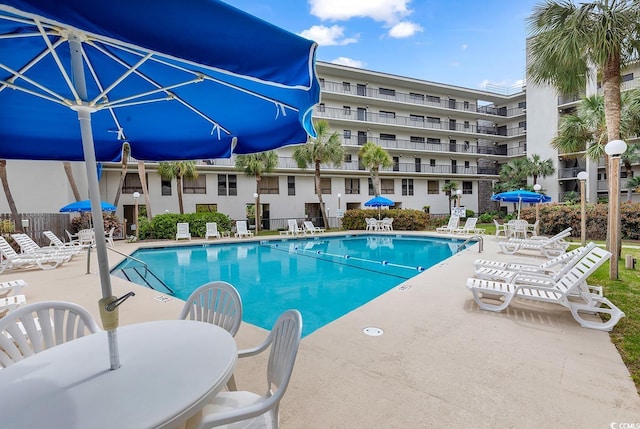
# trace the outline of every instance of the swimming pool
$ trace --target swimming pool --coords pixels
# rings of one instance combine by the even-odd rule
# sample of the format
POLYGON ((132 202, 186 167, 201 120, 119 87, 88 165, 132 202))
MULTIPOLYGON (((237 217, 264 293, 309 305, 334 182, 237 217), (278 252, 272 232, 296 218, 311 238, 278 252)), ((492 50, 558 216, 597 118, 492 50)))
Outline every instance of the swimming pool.
MULTIPOLYGON (((225 280, 237 288, 243 300, 243 321, 269 329, 284 310, 297 308, 303 315, 303 337, 355 309, 421 272, 455 254, 463 240, 396 235, 353 235, 340 236, 269 240, 222 244, 207 244, 138 249, 132 256, 146 263, 151 271, 172 288, 177 298, 186 299, 194 289, 205 283, 216 280, 225 280)), ((126 273, 136 263, 126 259, 113 270, 112 274, 146 285, 126 273)))

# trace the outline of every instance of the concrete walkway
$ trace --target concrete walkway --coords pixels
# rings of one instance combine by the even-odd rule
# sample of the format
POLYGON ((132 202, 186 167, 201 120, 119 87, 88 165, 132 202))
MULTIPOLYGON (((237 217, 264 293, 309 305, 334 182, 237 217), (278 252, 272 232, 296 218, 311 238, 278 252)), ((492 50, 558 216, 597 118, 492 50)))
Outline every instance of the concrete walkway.
MULTIPOLYGON (((290 386, 281 406, 281 427, 314 429, 343 428, 430 428, 453 427, 496 428, 543 428, 548 427, 609 428, 612 423, 640 423, 640 398, 627 370, 607 333, 581 328, 565 307, 518 300, 504 313, 480 311, 465 286, 466 278, 473 275, 473 259, 525 260, 530 258, 500 255, 495 237, 484 236, 484 253, 479 254, 477 245, 428 270, 303 339, 290 386), (381 328, 385 334, 375 337, 362 334, 365 327, 381 328)), ((86 274, 86 255, 51 271, 23 270, 1 274, 0 281, 22 278, 30 284, 25 290, 28 302, 55 299, 70 300, 85 306, 97 317, 97 303, 100 293, 94 253, 90 273, 86 274)), ((119 296, 133 289, 137 295, 121 306, 121 324, 177 317, 183 302, 112 277, 114 293, 119 296)), ((264 358, 240 360, 236 374, 237 385, 248 390, 265 391, 264 358)), ((236 338, 241 348, 256 344, 263 339, 266 331, 244 323, 236 338)), ((133 251, 138 245, 119 242, 115 248, 126 253, 133 251)), ((122 257, 110 251, 111 263, 116 264, 122 257)))

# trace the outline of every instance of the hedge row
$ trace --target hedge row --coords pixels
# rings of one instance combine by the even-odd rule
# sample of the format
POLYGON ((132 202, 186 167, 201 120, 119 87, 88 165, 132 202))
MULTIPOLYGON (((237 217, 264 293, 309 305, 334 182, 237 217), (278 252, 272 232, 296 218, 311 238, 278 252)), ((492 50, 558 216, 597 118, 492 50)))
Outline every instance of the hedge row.
POLYGON ((417 231, 421 231, 427 229, 430 225, 430 216, 423 211, 408 209, 386 209, 379 211, 376 209, 355 209, 346 211, 342 220, 342 228, 349 230, 362 230, 366 229, 366 218, 375 218, 375 219, 387 217, 394 219, 392 226, 394 230, 417 231))
POLYGON ((232 218, 224 214, 216 212, 176 214, 171 213, 167 214, 155 215, 150 224, 146 216, 139 219, 140 228, 139 233, 139 239, 153 238, 158 239, 175 239, 175 235, 177 230, 177 223, 185 222, 189 223, 189 229, 192 237, 204 237, 206 230, 206 222, 217 222, 218 231, 230 231, 233 224, 232 218))

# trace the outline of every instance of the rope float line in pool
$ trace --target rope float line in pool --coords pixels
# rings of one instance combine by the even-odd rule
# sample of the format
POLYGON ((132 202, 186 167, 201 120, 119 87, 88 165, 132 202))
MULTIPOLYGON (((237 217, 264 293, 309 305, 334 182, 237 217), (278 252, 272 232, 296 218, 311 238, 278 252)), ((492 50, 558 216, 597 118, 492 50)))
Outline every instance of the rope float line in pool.
MULTIPOLYGON (((381 265, 399 268, 413 270, 417 270, 418 272, 422 272, 426 269, 421 266, 410 266, 399 264, 392 263, 386 260, 380 261, 372 260, 361 258, 356 257, 348 255, 343 255, 328 253, 318 250, 303 249, 296 245, 293 250, 300 252, 306 253, 310 253, 334 258, 358 261, 372 264, 381 265)), ((281 249, 278 243, 274 244, 267 243, 261 242, 261 245, 267 245, 273 248, 277 248, 281 249)), ((286 251, 290 251, 287 248, 286 251)))

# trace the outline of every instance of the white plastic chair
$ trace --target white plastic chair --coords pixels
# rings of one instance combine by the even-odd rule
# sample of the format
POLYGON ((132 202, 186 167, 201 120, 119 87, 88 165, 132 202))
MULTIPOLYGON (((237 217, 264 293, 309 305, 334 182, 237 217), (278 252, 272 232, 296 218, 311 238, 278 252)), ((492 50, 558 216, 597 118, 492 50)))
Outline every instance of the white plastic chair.
POLYGON ((100 329, 89 312, 81 306, 69 302, 55 301, 40 302, 24 306, 17 309, 0 319, 0 366, 5 367, 50 348, 89 334, 99 332, 100 329))
POLYGON ((248 230, 246 221, 236 221, 236 230, 235 237, 237 238, 248 237, 252 237, 254 233, 248 230))
POLYGON ((451 233, 453 233, 459 226, 459 216, 453 215, 449 218, 448 224, 445 226, 440 227, 436 228, 436 232, 451 233))
POLYGON ((267 390, 265 394, 261 395, 251 392, 235 390, 235 385, 230 386, 231 391, 219 393, 210 404, 206 405, 203 410, 203 418, 198 429, 204 429, 216 427, 233 428, 279 428, 279 404, 286 391, 293 369, 301 337, 302 323, 301 314, 296 310, 287 310, 279 317, 265 341, 257 347, 239 352, 239 358, 257 355, 270 347, 267 369, 267 390))
POLYGON ((296 219, 288 219, 288 227, 287 234, 293 235, 294 236, 301 235, 305 232, 298 226, 296 219))
POLYGON ((502 224, 498 223, 496 219, 493 219, 494 225, 495 223, 496 231, 495 236, 498 237, 501 233, 506 239, 508 235, 508 225, 506 224, 502 224))
POLYGON ((105 235, 106 244, 110 247, 114 247, 113 235, 115 230, 115 227, 112 227, 105 235))
POLYGON ((183 222, 185 223, 177 223, 177 227, 176 240, 185 239, 191 240, 191 235, 189 231, 189 223, 183 222))
POLYGON ((234 337, 237 332, 242 322, 242 301, 237 289, 227 282, 221 281, 215 281, 203 285, 192 292, 188 298, 179 316, 179 319, 201 321, 211 323, 221 327, 226 330, 234 337))
POLYGON ((206 225, 205 239, 207 239, 211 237, 217 238, 221 238, 221 236, 217 228, 217 222, 207 222, 206 225))
POLYGON ((16 280, 6 281, 0 283, 0 298, 5 298, 12 295, 17 295, 21 291, 23 287, 27 286, 27 283, 21 279, 16 280))

